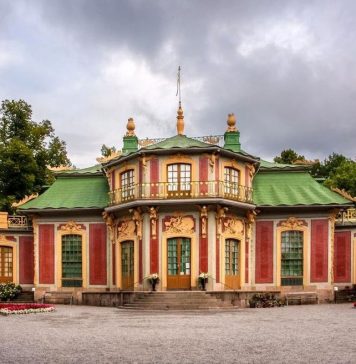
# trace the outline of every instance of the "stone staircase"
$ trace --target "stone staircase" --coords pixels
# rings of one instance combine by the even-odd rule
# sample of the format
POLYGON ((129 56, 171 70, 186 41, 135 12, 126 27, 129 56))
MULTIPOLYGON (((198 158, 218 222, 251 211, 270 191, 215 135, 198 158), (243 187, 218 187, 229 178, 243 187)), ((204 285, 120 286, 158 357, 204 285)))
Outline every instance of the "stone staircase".
POLYGON ((22 293, 12 300, 12 302, 19 303, 33 303, 34 301, 34 292, 30 291, 23 291, 22 293))
POLYGON ((169 292, 147 292, 137 293, 133 301, 118 308, 128 309, 145 310, 200 310, 233 309, 238 308, 229 301, 224 301, 209 294, 210 293, 199 291, 173 291, 169 292))

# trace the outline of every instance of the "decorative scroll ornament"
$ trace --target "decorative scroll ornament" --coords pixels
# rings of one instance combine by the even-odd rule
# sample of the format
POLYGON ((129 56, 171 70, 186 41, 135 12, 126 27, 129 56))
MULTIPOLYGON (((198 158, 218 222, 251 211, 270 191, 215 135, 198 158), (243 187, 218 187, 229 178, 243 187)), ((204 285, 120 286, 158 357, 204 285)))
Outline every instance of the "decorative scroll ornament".
POLYGON ((156 237, 157 225, 157 218, 158 220, 157 214, 158 208, 152 207, 151 206, 149 210, 152 232, 152 236, 155 237, 156 237))
POLYGON ((132 220, 123 220, 125 221, 120 221, 118 224, 117 231, 118 235, 118 239, 122 240, 122 238, 133 238, 135 234, 136 226, 135 222, 132 220))
POLYGON ((83 228, 85 229, 84 225, 80 224, 78 224, 74 221, 73 220, 69 221, 65 224, 60 225, 59 227, 61 231, 69 232, 70 233, 79 232, 83 230, 83 228))
POLYGON ((246 214, 246 220, 247 238, 250 239, 251 237, 252 231, 252 227, 255 221, 255 220, 257 213, 255 210, 250 211, 249 209, 246 214))
POLYGON ((204 136, 203 138, 203 142, 210 144, 217 145, 219 144, 220 140, 220 136, 204 136))
POLYGON ((176 217, 170 217, 169 221, 165 221, 164 224, 165 231, 168 233, 173 233, 190 234, 194 233, 194 221, 193 217, 189 216, 178 216, 176 217))
POLYGON ((288 228, 293 229, 304 226, 307 226, 307 222, 304 220, 298 220, 297 218, 293 217, 289 217, 287 220, 281 221, 276 225, 279 226, 286 227, 288 228))
POLYGON ((224 217, 225 219, 225 214, 228 210, 228 208, 226 207, 217 206, 216 218, 217 224, 217 235, 220 236, 222 232, 222 221, 224 217))
POLYGON ((74 170, 75 168, 73 166, 59 165, 61 166, 53 167, 51 166, 47 166, 47 170, 48 169, 53 172, 58 172, 74 170))
POLYGON ((209 158, 209 164, 211 172, 215 171, 214 170, 214 168, 216 160, 216 154, 214 153, 213 152, 209 158))
POLYGON ((135 230, 136 233, 139 239, 143 238, 142 237, 142 216, 140 207, 135 209, 130 209, 129 212, 133 214, 132 219, 135 224, 136 229, 135 230))
POLYGON ((225 218, 224 221, 223 225, 224 233, 226 233, 234 235, 243 235, 244 231, 244 225, 243 221, 234 217, 227 217, 229 218, 225 218))
POLYGON ((104 156, 96 158, 97 162, 101 163, 105 163, 109 161, 122 155, 122 151, 118 150, 119 151, 111 151, 110 155, 106 156, 104 156))
POLYGON ((251 179, 254 177, 255 173, 255 168, 253 164, 247 164, 246 166, 248 167, 249 171, 249 175, 251 179))
POLYGON ((351 201, 356 202, 356 197, 354 197, 347 192, 343 189, 342 189, 331 187, 331 190, 339 194, 345 198, 351 201))
POLYGON ((110 240, 113 244, 115 241, 115 234, 114 223, 115 225, 114 219, 114 215, 106 212, 103 212, 103 218, 109 231, 110 240))
POLYGON ((0 235, 0 244, 5 244, 10 242, 10 240, 4 235, 0 235))
POLYGON ((38 197, 38 193, 34 193, 36 194, 33 194, 26 196, 21 200, 17 202, 12 203, 12 207, 16 208, 32 200, 33 199, 38 197))
POLYGON ((201 225, 202 237, 204 238, 206 237, 207 231, 207 224, 208 210, 206 206, 204 206, 200 207, 200 209, 201 225))

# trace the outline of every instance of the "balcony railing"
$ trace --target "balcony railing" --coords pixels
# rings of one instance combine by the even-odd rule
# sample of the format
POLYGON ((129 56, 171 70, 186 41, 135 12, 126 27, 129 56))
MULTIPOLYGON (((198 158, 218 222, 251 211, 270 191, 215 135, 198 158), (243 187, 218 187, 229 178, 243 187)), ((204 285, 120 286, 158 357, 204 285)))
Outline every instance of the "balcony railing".
POLYGON ((347 210, 340 213, 337 219, 337 222, 340 223, 356 223, 356 208, 351 208, 347 210))
POLYGON ((124 188, 120 188, 113 191, 109 192, 110 200, 110 205, 116 205, 136 200, 149 200, 182 199, 222 198, 235 201, 247 203, 252 203, 252 188, 222 181, 207 181, 203 182, 199 181, 193 182, 185 182, 181 184, 164 182, 135 184, 124 188))
POLYGON ((32 226, 30 221, 26 216, 14 215, 10 215, 9 216, 7 212, 0 212, 0 229, 13 229, 26 230, 30 230, 32 226))

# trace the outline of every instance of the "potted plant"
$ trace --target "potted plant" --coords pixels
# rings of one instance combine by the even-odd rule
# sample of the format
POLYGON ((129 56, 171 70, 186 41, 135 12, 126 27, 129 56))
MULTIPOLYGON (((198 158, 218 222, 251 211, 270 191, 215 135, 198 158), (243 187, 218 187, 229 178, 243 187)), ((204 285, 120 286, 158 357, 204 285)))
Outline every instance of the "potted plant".
POLYGON ((202 272, 201 272, 198 278, 199 286, 202 288, 200 289, 204 291, 206 290, 205 286, 206 288, 206 284, 208 281, 208 273, 202 272))
POLYGON ((156 291, 156 284, 159 283, 159 277, 157 273, 153 273, 148 276, 149 283, 151 284, 152 291, 156 291))

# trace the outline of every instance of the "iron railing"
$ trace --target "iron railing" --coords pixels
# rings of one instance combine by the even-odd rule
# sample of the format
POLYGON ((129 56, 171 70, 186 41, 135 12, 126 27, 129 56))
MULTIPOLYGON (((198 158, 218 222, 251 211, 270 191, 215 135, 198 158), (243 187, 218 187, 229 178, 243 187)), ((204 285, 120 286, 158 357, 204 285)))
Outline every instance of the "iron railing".
POLYGON ((174 183, 163 182, 149 183, 143 183, 135 184, 109 192, 110 204, 115 205, 121 204, 136 200, 191 199, 218 198, 222 198, 235 201, 247 203, 252 203, 252 188, 223 181, 192 181, 194 182, 174 183))

